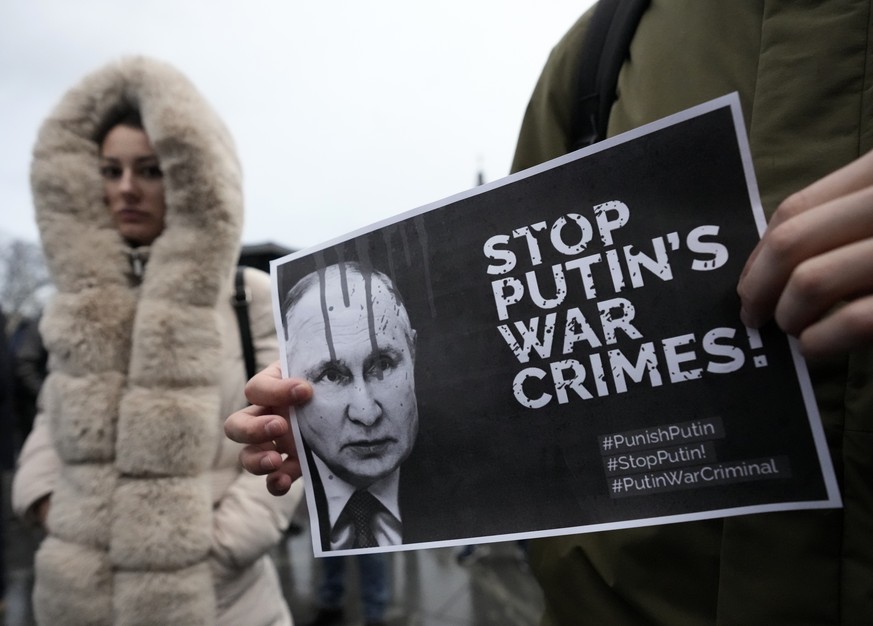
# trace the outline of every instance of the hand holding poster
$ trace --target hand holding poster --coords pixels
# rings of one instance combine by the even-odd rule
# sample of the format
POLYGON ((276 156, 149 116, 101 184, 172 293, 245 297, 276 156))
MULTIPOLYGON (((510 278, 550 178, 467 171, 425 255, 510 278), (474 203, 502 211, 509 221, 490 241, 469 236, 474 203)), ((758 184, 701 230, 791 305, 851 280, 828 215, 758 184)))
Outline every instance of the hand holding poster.
POLYGON ((736 281, 764 226, 736 96, 728 96, 597 145, 273 263, 275 306, 285 374, 310 379, 315 397, 292 418, 298 449, 305 452, 304 470, 316 552, 402 549, 582 532, 783 509, 839 506, 839 497, 804 365, 790 340, 773 325, 755 332, 740 323, 736 281))

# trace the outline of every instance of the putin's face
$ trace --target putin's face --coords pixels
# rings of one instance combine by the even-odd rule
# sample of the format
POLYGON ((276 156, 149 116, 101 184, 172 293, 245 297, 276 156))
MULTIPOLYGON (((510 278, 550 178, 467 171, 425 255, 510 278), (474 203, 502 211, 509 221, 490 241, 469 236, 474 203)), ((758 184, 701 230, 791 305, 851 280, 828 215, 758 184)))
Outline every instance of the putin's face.
POLYGON ((290 375, 305 377, 313 386, 313 400, 295 411, 300 430, 306 442, 337 476, 358 488, 366 486, 392 473, 410 453, 418 431, 418 416, 414 385, 414 335, 405 310, 379 276, 365 277, 351 268, 344 272, 331 265, 287 312, 288 333, 287 354, 290 375))

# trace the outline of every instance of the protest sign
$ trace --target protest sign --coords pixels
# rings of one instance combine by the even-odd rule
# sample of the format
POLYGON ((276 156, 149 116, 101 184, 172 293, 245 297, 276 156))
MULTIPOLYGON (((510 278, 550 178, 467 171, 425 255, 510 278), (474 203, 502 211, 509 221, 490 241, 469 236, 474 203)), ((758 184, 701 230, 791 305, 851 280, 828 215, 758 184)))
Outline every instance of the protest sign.
POLYGON ((772 324, 756 332, 741 324, 735 283, 764 226, 737 96, 730 95, 517 174, 273 262, 275 309, 285 375, 310 378, 316 397, 292 419, 299 450, 306 450, 304 469, 316 554, 416 548, 594 531, 786 509, 839 507, 839 496, 805 366, 792 341, 772 324), (354 491, 375 479, 376 512, 351 515, 344 505, 354 491), (361 547, 352 518, 376 516, 378 548, 361 547))

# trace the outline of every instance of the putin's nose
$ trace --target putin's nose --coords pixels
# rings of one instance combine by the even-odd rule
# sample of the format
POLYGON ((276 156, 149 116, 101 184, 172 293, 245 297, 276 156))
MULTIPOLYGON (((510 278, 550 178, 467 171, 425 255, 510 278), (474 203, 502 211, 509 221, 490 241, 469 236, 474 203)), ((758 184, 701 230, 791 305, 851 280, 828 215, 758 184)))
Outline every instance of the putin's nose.
POLYGON ((350 420, 366 426, 370 426, 377 422, 382 414, 382 408, 367 384, 355 385, 347 409, 347 415, 350 420))

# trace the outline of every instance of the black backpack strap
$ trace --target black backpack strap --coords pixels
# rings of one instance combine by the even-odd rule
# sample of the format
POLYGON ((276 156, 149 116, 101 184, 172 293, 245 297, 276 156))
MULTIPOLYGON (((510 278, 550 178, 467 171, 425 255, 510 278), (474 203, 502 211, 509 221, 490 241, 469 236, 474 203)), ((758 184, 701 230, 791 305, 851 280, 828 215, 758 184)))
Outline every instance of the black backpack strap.
POLYGON ((593 144, 605 138, 610 109, 615 99, 618 75, 623 64, 629 55, 629 46, 644 11, 648 8, 649 0, 599 0, 591 19, 580 54, 580 62, 576 95, 576 109, 572 116, 572 150, 593 144))
POLYGON ((247 380, 251 378, 255 375, 255 357, 248 312, 248 305, 251 300, 251 294, 245 285, 244 272, 244 266, 237 266, 235 277, 235 290, 232 301, 238 321, 243 355, 245 363, 247 376, 247 380))

